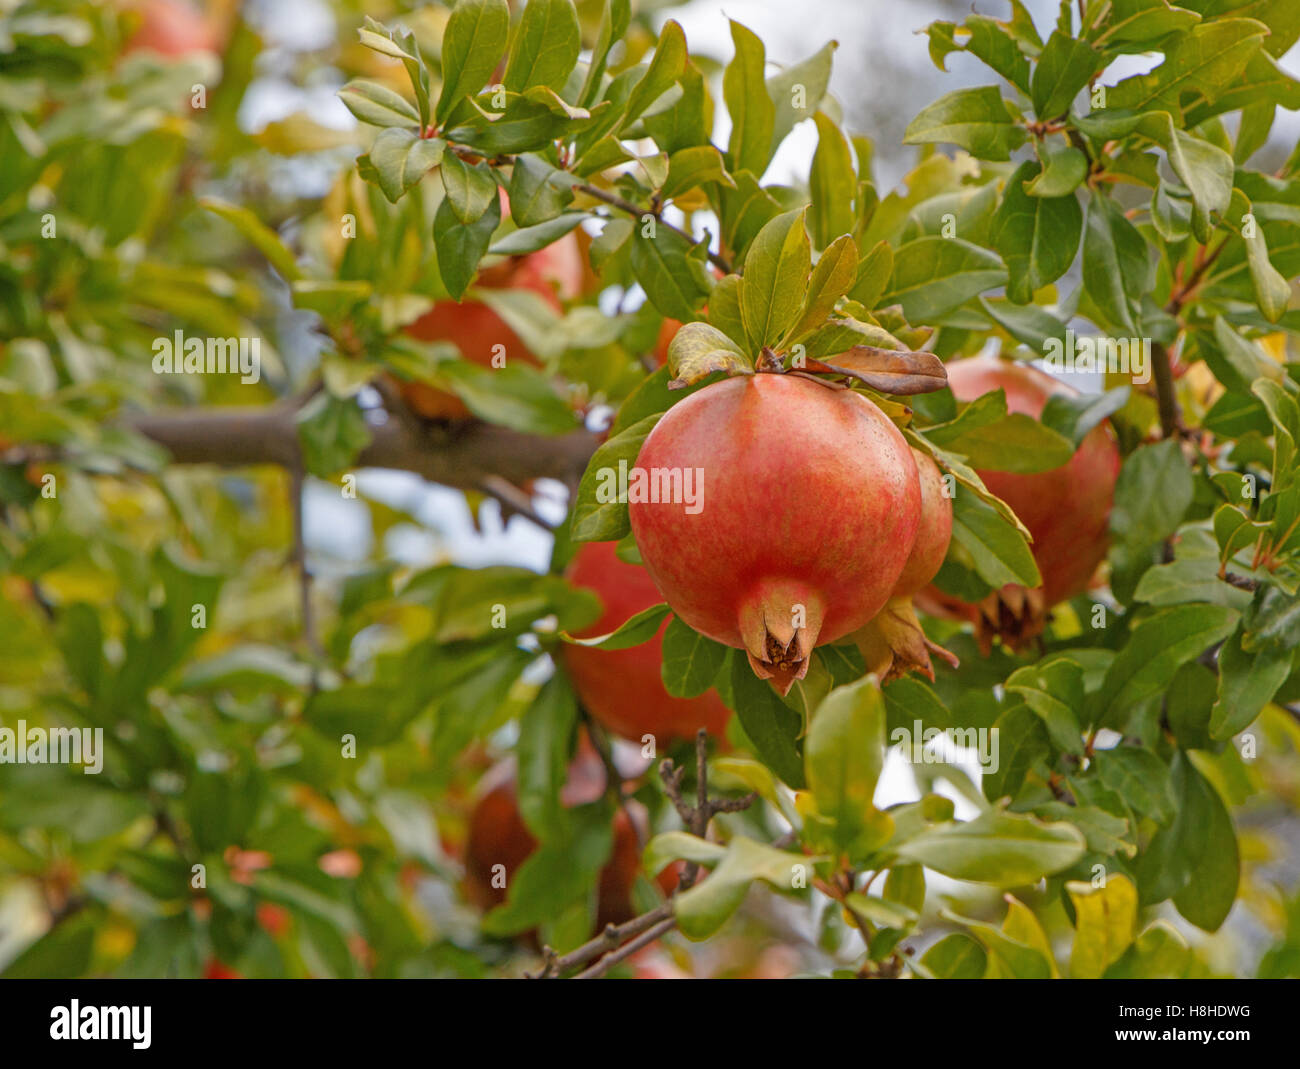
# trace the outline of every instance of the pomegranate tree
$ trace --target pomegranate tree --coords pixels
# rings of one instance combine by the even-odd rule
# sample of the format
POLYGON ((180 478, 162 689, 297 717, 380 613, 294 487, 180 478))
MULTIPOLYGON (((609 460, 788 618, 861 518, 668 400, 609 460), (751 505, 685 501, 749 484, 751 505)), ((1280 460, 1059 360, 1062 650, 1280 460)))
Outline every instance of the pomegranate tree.
MULTIPOLYGON (((1045 625, 1048 608, 1087 589, 1107 552, 1109 516, 1121 460, 1115 439, 1104 423, 1090 431, 1067 464, 1049 471, 1025 474, 999 471, 978 472, 988 489, 1008 504, 1032 535, 1031 548, 1043 580, 1040 587, 1029 589, 1011 583, 975 605, 966 604, 931 587, 925 591, 923 608, 974 622, 981 645, 987 650, 994 634, 1014 648, 1037 636, 1045 625)), ((977 357, 948 364, 948 381, 958 401, 971 401, 998 388, 1005 391, 1008 410, 1039 418, 1050 396, 1077 391, 1033 366, 992 357, 977 357)))
POLYGON ((917 536, 922 502, 917 467, 903 435, 879 408, 861 394, 790 374, 755 374, 719 381, 684 399, 667 412, 644 442, 636 463, 657 487, 693 476, 703 496, 692 505, 670 493, 628 504, 631 525, 648 572, 674 612, 688 625, 721 643, 745 650, 753 671, 784 693, 806 674, 812 648, 856 631, 880 611, 898 582, 917 536))
MULTIPOLYGON (((578 645, 565 645, 561 657, 578 695, 591 715, 611 732, 636 741, 649 734, 660 742, 693 738, 700 727, 720 738, 731 714, 714 690, 688 700, 668 694, 661 677, 663 635, 667 621, 650 641, 625 650, 606 650, 578 645)), ((636 614, 664 600, 645 569, 619 559, 614 542, 584 543, 565 572, 573 584, 595 591, 604 606, 602 617, 578 637, 611 633, 636 614)))

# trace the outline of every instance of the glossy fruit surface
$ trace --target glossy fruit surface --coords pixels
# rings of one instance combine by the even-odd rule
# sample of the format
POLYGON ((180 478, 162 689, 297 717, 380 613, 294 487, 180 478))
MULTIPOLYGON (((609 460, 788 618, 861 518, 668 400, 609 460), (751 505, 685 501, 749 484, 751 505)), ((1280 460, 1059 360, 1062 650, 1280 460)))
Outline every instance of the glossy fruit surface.
POLYGON ((903 436, 881 410, 860 394, 791 375, 760 374, 726 379, 689 396, 668 411, 644 442, 637 460, 650 500, 629 492, 630 523, 647 570, 673 610, 691 627, 720 642, 746 651, 754 671, 784 692, 806 673, 812 647, 856 631, 882 608, 898 580, 918 532, 921 498, 917 467, 903 436))
MULTIPOLYGON (((675 698, 666 691, 661 678, 663 635, 669 623, 666 619, 654 639, 626 650, 611 651, 566 644, 562 654, 565 666, 584 706, 606 729, 635 742, 651 734, 659 747, 675 739, 692 739, 701 726, 720 739, 731 714, 713 689, 692 699, 675 698)), ((644 568, 619 560, 613 542, 583 543, 565 573, 573 584, 596 592, 605 607, 601 618, 577 637, 591 637, 612 632, 637 613, 665 600, 644 568)))

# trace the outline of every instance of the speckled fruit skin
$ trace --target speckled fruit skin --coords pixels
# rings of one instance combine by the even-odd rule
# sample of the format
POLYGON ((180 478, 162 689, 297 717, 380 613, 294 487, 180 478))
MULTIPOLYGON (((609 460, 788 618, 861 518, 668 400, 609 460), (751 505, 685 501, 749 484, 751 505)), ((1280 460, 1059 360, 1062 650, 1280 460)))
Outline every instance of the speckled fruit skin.
POLYGON ((812 647, 854 632, 879 611, 894 589, 918 532, 921 498, 916 464, 901 433, 875 405, 854 391, 833 389, 805 378, 767 373, 726 379, 684 399, 667 412, 643 444, 636 465, 643 469, 703 469, 703 509, 692 515, 684 502, 629 504, 631 525, 648 572, 672 609, 688 625, 722 643, 746 650, 757 674, 785 690, 804 674, 812 647), (803 607, 804 627, 791 624, 795 606, 803 607))
MULTIPOLYGON (((661 675, 663 634, 667 627, 667 620, 652 640, 625 650, 612 651, 567 644, 562 653, 563 663, 584 706, 604 727, 618 735, 638 742, 646 734, 653 735, 660 746, 677 739, 692 739, 701 726, 718 739, 723 736, 730 713, 714 690, 690 699, 676 698, 665 690, 661 675)), ((574 585, 592 590, 600 597, 604 608, 601 618, 577 637, 590 637, 612 632, 637 613, 665 600, 645 569, 618 559, 615 542, 583 543, 565 573, 574 585)))
MULTIPOLYGON (((502 762, 486 774, 481 784, 482 793, 470 817, 465 852, 466 889, 468 897, 482 909, 487 910, 506 900, 509 882, 538 845, 519 812, 513 762, 502 762), (493 866, 505 865, 507 889, 492 887, 493 866)), ((640 868, 640 849, 633 818, 645 828, 645 810, 633 801, 614 815, 612 854, 599 875, 597 932, 609 923, 619 924, 634 916, 631 894, 640 868)), ((568 782, 560 795, 566 808, 596 801, 605 790, 605 773, 599 758, 591 748, 584 748, 570 766, 568 782)), ((670 867, 656 879, 666 895, 676 886, 680 871, 670 867)))
POLYGON ((929 584, 942 565, 951 540, 953 515, 951 499, 945 495, 942 474, 933 460, 919 450, 912 448, 913 459, 917 465, 921 495, 921 518, 915 542, 894 590, 894 598, 911 596, 929 584))
MULTIPOLYGON (((1086 591, 1097 568, 1106 555, 1109 517, 1121 460, 1117 444, 1105 423, 1090 431, 1068 464, 1052 471, 1028 474, 987 471, 978 472, 989 490, 1008 504, 1034 537, 1031 548, 1042 575, 1044 602, 1049 606, 1086 591)), ((1038 418, 1051 395, 1078 391, 1032 366, 988 356, 955 361, 947 366, 948 382, 958 400, 967 402, 1000 388, 1006 391, 1008 410, 1038 418)))
MULTIPOLYGON (((445 341, 456 345, 465 359, 484 367, 490 366, 496 345, 504 345, 506 359, 537 366, 540 362, 490 306, 482 301, 471 299, 460 302, 440 299, 430 310, 405 328, 407 335, 425 342, 445 341)), ((572 300, 581 294, 584 282, 582 255, 574 235, 570 234, 540 251, 481 271, 476 284, 483 289, 527 289, 541 296, 557 313, 562 310, 561 300, 572 300)), ((458 397, 424 383, 401 383, 402 396, 414 411, 428 419, 463 420, 471 418, 471 413, 458 397)))

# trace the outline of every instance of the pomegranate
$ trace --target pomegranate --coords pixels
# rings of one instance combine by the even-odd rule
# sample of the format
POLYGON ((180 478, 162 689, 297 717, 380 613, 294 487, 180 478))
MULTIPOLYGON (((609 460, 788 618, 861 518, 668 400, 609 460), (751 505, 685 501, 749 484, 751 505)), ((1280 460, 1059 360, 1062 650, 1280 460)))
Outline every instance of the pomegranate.
POLYGON ((136 7, 140 17, 140 25, 128 41, 124 52, 149 51, 165 57, 175 58, 198 52, 217 52, 220 46, 216 32, 196 7, 187 0, 145 0, 136 7))
POLYGON ((668 411, 644 442, 636 464, 638 482, 629 492, 629 519, 648 572, 674 611, 685 623, 717 641, 746 651, 752 669, 783 693, 806 674, 812 647, 850 635, 880 611, 897 583, 917 535, 922 500, 916 464, 901 433, 875 405, 858 393, 793 375, 765 373, 725 379, 686 398, 668 411), (694 485, 695 495, 672 492, 694 485))
MULTIPOLYGON (((1116 441, 1104 423, 1091 430, 1068 463, 1054 470, 1028 474, 993 471, 978 472, 988 489, 1008 504, 1032 535, 1031 548, 1044 582, 1031 590, 1014 584, 995 592, 977 606, 967 605, 931 587, 924 592, 923 608, 974 622, 981 647, 987 651, 995 634, 1014 649, 1036 637, 1046 624, 1048 608, 1086 590, 1106 554, 1109 516, 1121 461, 1116 441)), ((1051 395, 1077 391, 1033 366, 988 356, 959 360, 947 366, 949 384, 958 400, 970 401, 997 389, 1005 390, 1008 410, 1038 418, 1051 395)))
MULTIPOLYGON (((540 362, 490 306, 473 298, 458 302, 449 299, 437 301, 429 311, 404 329, 409 336, 428 342, 446 341, 455 344, 465 359, 488 368, 498 345, 503 346, 506 361, 517 359, 536 367, 540 362)), ((585 282, 583 256, 572 232, 548 247, 482 270, 476 283, 480 289, 527 289, 540 295, 557 313, 562 310, 561 301, 580 297, 585 282)), ((424 383, 400 382, 400 393, 414 412, 428 419, 463 420, 471 418, 471 412, 458 397, 424 383)), ((503 207, 509 209, 503 191, 503 207)))
POLYGON ((668 317, 663 320, 658 333, 652 358, 656 367, 666 366, 668 359, 668 349, 677 332, 683 324, 678 320, 668 317))
MULTIPOLYGON (((465 851, 466 891, 471 900, 486 910, 506 900, 509 881, 538 846, 518 809, 513 762, 506 761, 489 770, 479 787, 483 792, 470 817, 465 851), (493 870, 495 865, 504 865, 506 888, 493 886, 493 870)), ((611 923, 620 923, 634 916, 631 893, 640 868, 641 851, 637 825, 643 834, 647 824, 645 811, 638 803, 630 802, 614 816, 612 853, 599 876, 597 930, 611 923)), ((596 801, 605 791, 605 767, 589 742, 582 747, 570 766, 568 780, 560 795, 566 808, 596 801)), ((667 895, 675 888, 680 872, 670 866, 656 880, 667 895)))
POLYGON ((914 448, 912 454, 918 470, 921 495, 921 519, 915 543, 888 602, 878 615, 852 636, 863 655, 869 671, 874 672, 884 684, 917 669, 933 681, 934 675, 930 654, 935 653, 956 667, 957 661, 949 651, 931 641, 925 634, 916 615, 912 597, 929 584, 942 565, 951 539, 952 525, 952 503, 946 493, 942 474, 929 456, 914 448))
MULTIPOLYGON (((609 731, 635 741, 652 734, 659 743, 693 738, 700 727, 721 738, 731 713, 713 690, 689 699, 674 697, 664 687, 661 676, 663 635, 668 621, 650 641, 625 650, 612 651, 567 644, 562 651, 563 663, 585 708, 609 731)), ((634 615, 664 600, 645 569, 618 559, 615 542, 584 543, 565 572, 573 584, 598 593, 605 609, 600 619, 577 637, 589 637, 614 631, 634 615)))

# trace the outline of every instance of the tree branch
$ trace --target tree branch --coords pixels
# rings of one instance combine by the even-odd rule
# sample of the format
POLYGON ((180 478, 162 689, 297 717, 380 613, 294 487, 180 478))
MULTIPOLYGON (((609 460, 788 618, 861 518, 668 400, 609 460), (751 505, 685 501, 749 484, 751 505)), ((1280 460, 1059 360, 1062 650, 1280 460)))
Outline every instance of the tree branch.
MULTIPOLYGON (((596 435, 583 429, 561 436, 531 435, 478 421, 455 425, 411 424, 390 416, 384 422, 370 427, 372 441, 362 450, 353 467, 369 467, 409 471, 451 488, 483 491, 486 486, 499 486, 493 476, 515 485, 534 478, 549 477, 576 484, 598 443, 596 435)), ((269 464, 293 470, 303 464, 293 406, 279 405, 257 408, 219 408, 165 409, 126 415, 121 423, 167 449, 176 464, 212 464, 229 467, 269 464)))

